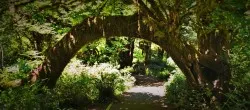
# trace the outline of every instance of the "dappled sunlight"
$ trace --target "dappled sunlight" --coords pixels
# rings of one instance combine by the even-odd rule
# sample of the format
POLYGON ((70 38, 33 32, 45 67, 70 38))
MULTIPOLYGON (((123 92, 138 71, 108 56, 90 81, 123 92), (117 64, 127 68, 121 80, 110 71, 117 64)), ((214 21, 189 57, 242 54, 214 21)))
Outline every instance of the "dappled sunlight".
POLYGON ((134 110, 138 109, 149 110, 154 110, 152 109, 159 110, 164 110, 168 108, 168 107, 165 103, 165 97, 164 99, 165 93, 165 89, 164 82, 153 77, 142 75, 138 75, 134 76, 136 79, 136 81, 135 86, 126 91, 119 99, 119 100, 112 104, 111 109, 111 110, 124 109, 130 109, 134 110), (151 84, 151 85, 149 84, 150 82, 151 84))
POLYGON ((139 86, 146 86, 144 87, 151 86, 149 87, 153 86, 157 87, 158 86, 162 86, 164 82, 163 80, 156 79, 156 78, 152 76, 138 75, 134 75, 134 76, 136 79, 135 84, 139 86))
POLYGON ((132 88, 127 91, 127 92, 132 93, 139 93, 137 92, 142 93, 151 94, 155 96, 160 96, 161 97, 165 96, 165 87, 163 86, 157 86, 159 87, 153 86, 148 86, 150 87, 146 86, 147 87, 143 86, 136 86, 132 88))

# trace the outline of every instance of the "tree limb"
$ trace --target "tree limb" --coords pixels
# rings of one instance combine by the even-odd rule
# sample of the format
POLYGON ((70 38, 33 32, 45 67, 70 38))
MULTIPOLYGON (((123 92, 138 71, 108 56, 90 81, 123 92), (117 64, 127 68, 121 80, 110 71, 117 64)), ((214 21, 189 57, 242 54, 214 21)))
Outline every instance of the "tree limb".
MULTIPOLYGON (((142 0, 138 0, 139 7, 141 8, 143 12, 145 12, 151 17, 156 20, 159 20, 155 14, 150 10, 142 0)), ((135 4, 136 3, 138 2, 134 0, 135 4)))
POLYGON ((163 14, 159 8, 159 7, 155 1, 153 0, 147 0, 151 5, 151 6, 160 20, 165 21, 165 18, 163 14))

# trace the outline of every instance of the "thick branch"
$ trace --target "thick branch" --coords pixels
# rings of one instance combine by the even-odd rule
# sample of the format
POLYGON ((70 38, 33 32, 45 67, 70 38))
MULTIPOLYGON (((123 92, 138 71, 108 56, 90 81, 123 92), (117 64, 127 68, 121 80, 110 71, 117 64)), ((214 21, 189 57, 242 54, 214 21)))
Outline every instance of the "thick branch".
POLYGON ((15 7, 20 7, 20 6, 24 6, 30 3, 32 3, 35 2, 36 0, 23 0, 23 1, 19 1, 17 0, 17 1, 15 1, 15 7), (18 1, 18 2, 17 1, 18 1))
POLYGON ((159 18, 161 20, 165 21, 164 15, 163 14, 159 8, 160 8, 154 0, 147 0, 151 5, 153 9, 159 18))
MULTIPOLYGON (((119 16, 97 17, 91 17, 87 19, 86 19, 80 24, 72 28, 70 32, 61 39, 55 46, 51 48, 46 51, 47 62, 45 63, 46 69, 43 69, 43 70, 40 75, 40 79, 44 79, 48 78, 49 79, 45 82, 50 88, 54 87, 57 80, 61 74, 64 68, 68 63, 72 57, 76 54, 79 49, 86 44, 94 41, 104 36, 106 37, 115 36, 123 36, 134 37, 138 34, 137 15, 132 15, 134 16, 119 16)), ((149 35, 149 33, 144 29, 142 29, 143 35, 149 35)), ((35 77, 37 76, 32 76, 35 77)))
MULTIPOLYGON (((141 10, 142 8, 142 11, 146 13, 151 17, 156 20, 158 20, 157 16, 152 12, 142 0, 138 0, 138 3, 141 10)), ((133 1, 136 3, 137 3, 137 1, 133 1)))

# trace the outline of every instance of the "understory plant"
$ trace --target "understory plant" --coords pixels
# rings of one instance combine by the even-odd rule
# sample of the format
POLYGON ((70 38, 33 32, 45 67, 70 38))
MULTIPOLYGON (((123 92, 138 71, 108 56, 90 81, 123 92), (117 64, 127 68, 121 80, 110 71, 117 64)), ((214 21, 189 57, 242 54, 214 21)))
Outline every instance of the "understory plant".
POLYGON ((0 109, 66 109, 64 108, 71 109, 86 109, 90 105, 95 103, 111 101, 117 96, 127 89, 132 86, 135 80, 127 70, 120 71, 115 67, 109 64, 102 64, 90 66, 82 65, 80 60, 74 60, 66 67, 62 75, 58 81, 56 87, 53 89, 47 89, 47 87, 41 86, 39 82, 35 84, 22 86, 14 88, 5 89, 0 91, 0 109))
POLYGON ((194 88, 188 86, 185 76, 179 71, 177 69, 177 73, 170 75, 170 77, 166 84, 165 83, 166 89, 166 102, 169 104, 173 105, 179 109, 212 109, 233 110, 245 110, 249 108, 250 106, 250 94, 249 96, 250 91, 249 86, 250 88, 250 77, 249 73, 245 73, 244 76, 239 78, 238 76, 234 76, 234 75, 238 73, 233 73, 233 78, 232 79, 230 83, 230 87, 228 92, 224 95, 226 100, 222 103, 220 103, 220 104, 213 100, 215 99, 211 92, 208 88, 204 87, 202 89, 198 89, 194 88), (234 78, 237 77, 237 79, 234 78))
POLYGON ((178 71, 174 74, 170 75, 170 77, 166 83, 165 82, 166 90, 166 102, 178 108, 179 109, 209 109, 209 105, 210 104, 206 103, 207 98, 212 96, 211 91, 208 90, 210 89, 195 89, 191 87, 189 87, 186 81, 185 75, 179 70, 176 70, 178 71))

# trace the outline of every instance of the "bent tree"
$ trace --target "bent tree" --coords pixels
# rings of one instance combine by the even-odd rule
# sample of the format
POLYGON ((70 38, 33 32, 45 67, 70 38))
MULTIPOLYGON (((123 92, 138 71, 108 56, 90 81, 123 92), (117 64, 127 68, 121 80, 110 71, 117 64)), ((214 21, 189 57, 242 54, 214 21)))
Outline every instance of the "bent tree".
POLYGON ((223 101, 223 93, 227 92, 230 78, 230 69, 228 59, 230 33, 226 27, 221 24, 216 24, 213 29, 208 28, 212 22, 211 13, 217 8, 223 5, 223 1, 213 0, 206 1, 202 0, 191 1, 175 0, 166 1, 156 0, 146 0, 146 2, 141 0, 134 0, 133 2, 138 8, 138 13, 130 16, 96 16, 90 17, 84 20, 79 24, 73 27, 57 44, 46 51, 46 60, 41 67, 42 68, 39 74, 34 74, 29 77, 32 79, 38 78, 43 80, 44 84, 51 88, 55 86, 57 80, 60 76, 63 70, 70 60, 82 46, 90 42, 92 42, 102 37, 123 36, 141 38, 155 43, 162 47, 175 62, 185 75, 188 83, 190 87, 199 88, 207 87, 213 91, 213 95, 220 101, 223 101), (182 26, 186 25, 189 20, 194 26, 197 36, 197 43, 192 43, 184 39, 183 40, 182 26))

